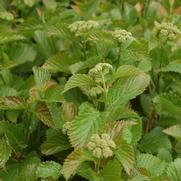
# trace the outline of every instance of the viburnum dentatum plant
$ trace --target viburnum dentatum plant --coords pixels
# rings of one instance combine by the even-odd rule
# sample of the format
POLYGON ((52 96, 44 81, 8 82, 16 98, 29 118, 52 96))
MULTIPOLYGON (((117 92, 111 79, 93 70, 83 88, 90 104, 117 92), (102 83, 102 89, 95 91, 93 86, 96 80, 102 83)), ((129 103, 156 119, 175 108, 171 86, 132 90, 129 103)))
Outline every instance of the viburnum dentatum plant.
POLYGON ((80 181, 84 180, 95 181, 181 181, 181 127, 180 122, 181 112, 181 20, 179 0, 163 0, 159 1, 149 0, 136 1, 76 0, 0 0, 0 141, 0 180, 5 181, 80 181))

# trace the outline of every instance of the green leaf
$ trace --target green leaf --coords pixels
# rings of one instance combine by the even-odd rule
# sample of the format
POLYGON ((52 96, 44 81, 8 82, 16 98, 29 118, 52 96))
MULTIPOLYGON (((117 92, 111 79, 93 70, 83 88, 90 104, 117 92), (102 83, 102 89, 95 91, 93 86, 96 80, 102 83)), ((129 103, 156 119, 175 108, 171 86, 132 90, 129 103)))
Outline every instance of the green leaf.
POLYGON ((181 159, 179 158, 177 159, 173 162, 171 163, 167 169, 167 174, 171 179, 171 181, 180 181, 181 179, 181 159))
POLYGON ((40 148, 42 153, 46 155, 52 155, 62 151, 66 150, 70 148, 70 145, 68 140, 66 136, 67 135, 65 135, 59 131, 55 131, 55 130, 50 129, 47 131, 46 138, 45 143, 44 141, 40 148))
POLYGON ((51 178, 58 179, 61 174, 61 171, 62 167, 59 163, 52 161, 48 161, 40 163, 39 164, 37 167, 36 174, 37 177, 44 178, 49 178, 49 177, 51 178))
POLYGON ((178 120, 180 120, 181 112, 181 107, 175 104, 169 100, 165 98, 160 96, 156 96, 153 100, 154 104, 159 115, 161 115, 173 117, 177 119, 178 120))
POLYGON ((6 170, 1 170, 0 173, 0 178, 1 180, 12 181, 12 180, 15 181, 25 180, 28 181, 36 181, 36 174, 35 174, 37 166, 40 161, 40 160, 37 156, 33 155, 28 155, 25 160, 22 161, 22 162, 11 164, 7 166, 6 170))
POLYGON ((123 177, 122 179, 121 174, 122 168, 119 162, 115 159, 114 160, 110 160, 105 166, 104 164, 104 167, 101 173, 101 174, 103 177, 104 181, 108 181, 112 180, 117 181, 123 181, 123 177))
POLYGON ((145 72, 147 72, 151 71, 152 67, 151 62, 148 60, 143 60, 145 61, 141 61, 138 66, 138 68, 139 68, 145 72))
POLYGON ((86 179, 90 181, 94 180, 95 181, 101 181, 100 176, 96 173, 97 172, 93 170, 90 165, 91 165, 91 164, 84 162, 86 163, 82 163, 78 168, 76 172, 77 174, 86 179))
POLYGON ((115 78, 127 77, 132 76, 136 76, 144 72, 142 70, 135 67, 131 65, 123 65, 119 67, 118 67, 117 71, 115 73, 115 78))
POLYGON ((181 140, 181 125, 176 125, 172 126, 163 130, 164 134, 165 132, 166 134, 171 136, 179 140, 181 140))
POLYGON ((27 108, 26 102, 21 98, 17 96, 7 96, 5 97, 0 99, 0 109, 11 110, 21 110, 27 108))
POLYGON ((1 138, 0 141, 0 168, 3 168, 4 167, 6 163, 9 159, 11 155, 12 151, 11 147, 9 146, 6 139, 5 138, 1 138))
POLYGON ((4 97, 8 96, 6 97, 11 96, 17 96, 18 94, 18 92, 13 88, 5 86, 0 86, 0 97, 4 97))
POLYGON ((143 168, 150 172, 152 176, 161 176, 165 170, 166 168, 166 163, 162 161, 158 158, 157 157, 150 154, 138 154, 137 157, 137 162, 136 166, 139 168, 143 168))
POLYGON ((72 121, 72 124, 70 129, 68 132, 71 144, 75 147, 82 147, 88 141, 92 134, 98 133, 101 129, 102 128, 104 119, 103 119, 102 115, 89 104, 87 103, 83 103, 79 108, 79 112, 77 117, 72 121))
POLYGON ((64 92, 68 91, 70 89, 77 87, 86 86, 90 86, 95 84, 94 80, 88 75, 84 74, 76 74, 71 77, 70 78, 65 85, 64 92))
POLYGON ((37 44, 37 48, 39 52, 43 57, 47 58, 51 55, 55 54, 57 49, 56 46, 55 38, 54 40, 53 37, 49 37, 42 31, 38 31, 40 30, 36 31, 35 31, 34 35, 35 34, 34 38, 37 44))
POLYGON ((12 21, 14 18, 13 14, 7 11, 4 11, 0 12, 0 18, 8 21, 12 21))
POLYGON ((155 128, 145 135, 144 136, 141 142, 140 147, 143 152, 152 153, 152 154, 157 153, 160 148, 164 148, 168 150, 171 150, 171 143, 169 139, 168 140, 168 136, 163 133, 161 128, 157 127, 155 127, 155 128))
POLYGON ((69 67, 71 65, 75 63, 76 62, 75 58, 69 53, 65 52, 61 53, 63 52, 56 54, 49 57, 45 62, 42 67, 45 69, 49 70, 49 71, 54 73, 59 72, 63 72, 68 73, 70 72, 69 67))
POLYGON ((5 121, 2 126, 3 126, 3 130, 6 137, 7 137, 9 145, 16 151, 22 150, 23 149, 27 147, 26 142, 27 137, 27 133, 23 131, 25 130, 24 129, 21 123, 19 124, 15 124, 5 121))
POLYGON ((7 51, 8 55, 12 61, 12 63, 11 67, 14 67, 22 64, 28 62, 33 62, 35 60, 37 53, 33 47, 31 45, 23 43, 17 43, 19 44, 14 43, 14 45, 13 43, 10 47, 9 46, 7 51))
POLYGON ((63 122, 63 121, 61 117, 60 106, 56 103, 40 103, 37 108, 36 110, 36 114, 39 119, 46 125, 53 128, 58 129, 62 128, 63 122))
POLYGON ((134 111, 130 109, 125 106, 121 106, 118 102, 118 104, 115 104, 114 107, 108 107, 106 111, 106 116, 105 118, 107 122, 112 122, 114 121, 123 119, 125 120, 129 119, 128 120, 132 118, 135 119, 140 119, 139 115, 134 111))
POLYGON ((150 77, 146 74, 143 73, 136 76, 125 77, 121 77, 113 86, 109 91, 108 94, 108 103, 106 104, 113 106, 117 104, 121 104, 125 103, 130 100, 134 98, 140 94, 145 90, 149 83, 150 79, 150 77))
POLYGON ((115 155, 118 160, 122 165, 122 166, 125 170, 128 173, 126 174, 131 174, 132 169, 134 168, 135 158, 133 146, 122 139, 120 139, 119 142, 119 148, 115 151, 115 155))
POLYGON ((40 89, 43 89, 48 81, 50 80, 51 76, 49 72, 48 71, 48 70, 38 67, 34 67, 33 70, 34 74, 34 78, 37 85, 40 89))
POLYGON ((82 163, 85 161, 90 159, 91 158, 87 157, 81 149, 77 149, 75 150, 70 154, 68 156, 65 160, 63 166, 63 174, 66 180, 67 180, 76 173, 76 171, 81 164, 82 163))
POLYGON ((46 102, 63 102, 64 100, 63 93, 62 95, 63 88, 64 87, 62 87, 57 84, 58 85, 54 85, 52 86, 47 88, 45 92, 44 97, 42 100, 46 102))
POLYGON ((181 60, 178 60, 170 62, 167 66, 161 69, 162 72, 172 72, 181 73, 181 60))

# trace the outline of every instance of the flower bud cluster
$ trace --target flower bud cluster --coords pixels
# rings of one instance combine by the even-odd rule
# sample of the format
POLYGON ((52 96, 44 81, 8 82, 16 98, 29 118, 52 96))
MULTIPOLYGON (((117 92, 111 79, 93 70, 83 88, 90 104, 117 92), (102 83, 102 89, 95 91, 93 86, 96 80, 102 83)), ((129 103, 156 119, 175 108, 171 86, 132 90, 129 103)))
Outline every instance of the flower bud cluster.
POLYGON ((162 24, 156 23, 156 34, 159 38, 171 41, 175 40, 176 36, 179 34, 181 34, 181 32, 176 26, 171 23, 160 23, 162 24))
POLYGON ((104 90, 101 86, 96 86, 98 87, 92 87, 88 92, 89 95, 93 97, 97 97, 96 96, 101 94, 105 91, 104 90))
POLYGON ((134 39, 131 32, 129 32, 123 29, 118 29, 120 30, 115 30, 112 34, 112 36, 118 40, 118 42, 122 43, 128 41, 129 40, 133 40, 134 39))
POLYGON ((100 137, 98 134, 96 134, 92 135, 92 136, 89 143, 87 144, 87 148, 92 151, 93 155, 98 158, 107 158, 112 156, 113 154, 112 148, 116 148, 116 144, 114 142, 110 137, 111 136, 105 133, 103 133, 103 135, 102 133, 100 137))
POLYGON ((72 122, 70 121, 66 121, 68 122, 64 122, 66 123, 63 125, 62 131, 65 135, 70 128, 71 128, 72 122))
POLYGON ((70 25, 69 26, 70 31, 75 33, 77 37, 78 36, 80 35, 80 34, 85 32, 89 30, 97 28, 99 25, 100 24, 96 21, 90 20, 88 21, 77 21, 73 23, 70 25))
POLYGON ((90 69, 89 74, 89 75, 93 77, 97 83, 103 82, 102 81, 102 76, 104 76, 109 73, 112 68, 113 68, 112 65, 111 65, 107 63, 98 63, 94 68, 90 69))

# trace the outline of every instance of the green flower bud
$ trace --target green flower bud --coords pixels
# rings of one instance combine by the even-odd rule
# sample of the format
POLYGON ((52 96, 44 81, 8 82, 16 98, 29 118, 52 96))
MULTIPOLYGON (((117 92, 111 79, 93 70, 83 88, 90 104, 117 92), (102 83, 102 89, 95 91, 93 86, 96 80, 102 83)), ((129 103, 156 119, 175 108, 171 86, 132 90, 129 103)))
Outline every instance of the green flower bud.
POLYGON ((96 142, 94 141, 99 140, 100 140, 100 136, 97 134, 93 134, 91 137, 90 141, 96 142))
POLYGON ((122 43, 123 42, 130 40, 134 40, 134 39, 131 32, 126 31, 126 30, 121 29, 119 30, 115 30, 112 34, 112 36, 118 40, 118 42, 122 43))
POLYGON ((103 148, 108 147, 108 144, 106 140, 102 139, 100 141, 100 147, 103 148))
POLYGON ((156 27, 155 30, 156 28, 156 36, 157 36, 162 39, 173 41, 176 37, 176 35, 181 34, 181 32, 176 26, 171 23, 167 22, 169 23, 164 23, 158 24, 160 23, 155 23, 156 27))
POLYGON ((68 29, 69 27, 70 31, 75 33, 77 37, 78 36, 80 35, 80 34, 85 32, 89 30, 97 28, 99 25, 99 23, 95 21, 91 20, 87 21, 77 21, 73 23, 70 25, 69 25, 68 29))
POLYGON ((94 142, 90 142, 87 144, 87 148, 90 150, 94 150, 92 149, 96 148, 96 144, 94 142))
POLYGON ((93 155, 98 158, 101 158, 102 154, 102 152, 101 148, 98 148, 98 147, 93 150, 93 155))
POLYGON ((168 36, 168 40, 172 41, 175 40, 176 36, 174 33, 170 33, 168 36))
POLYGON ((163 28, 160 32, 161 37, 162 36, 166 36, 164 37, 168 36, 169 33, 168 30, 164 29, 163 28))
POLYGON ((103 157, 107 158, 112 156, 113 154, 112 150, 108 147, 104 149, 103 149, 102 153, 103 151, 103 157))

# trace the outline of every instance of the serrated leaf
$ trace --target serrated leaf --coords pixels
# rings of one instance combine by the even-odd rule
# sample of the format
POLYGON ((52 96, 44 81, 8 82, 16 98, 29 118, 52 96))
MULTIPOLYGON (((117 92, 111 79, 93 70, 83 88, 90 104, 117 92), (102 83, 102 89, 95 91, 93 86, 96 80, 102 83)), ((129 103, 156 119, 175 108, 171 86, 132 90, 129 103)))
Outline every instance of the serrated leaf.
POLYGON ((52 155, 65 150, 69 149, 71 147, 67 138, 66 135, 65 135, 59 131, 51 130, 51 129, 47 131, 45 143, 44 141, 40 148, 42 153, 46 155, 52 155))
POLYGON ((14 110, 21 110, 26 108, 27 106, 25 101, 21 98, 17 96, 7 96, 5 97, 0 99, 0 109, 11 110, 11 109, 14 110))
POLYGON ((115 151, 115 155, 118 160, 122 165, 122 166, 125 170, 128 173, 126 174, 131 174, 131 170, 132 171, 134 167, 135 159, 134 150, 132 145, 127 143, 127 142, 122 139, 120 139, 119 142, 119 148, 115 151))
POLYGON ((125 77, 121 77, 113 86, 109 91, 108 94, 108 102, 107 104, 112 106, 119 103, 120 104, 126 103, 128 101, 134 98, 140 94, 145 90, 149 83, 150 79, 150 77, 146 74, 143 73, 136 76, 125 77))
POLYGON ((122 179, 121 174, 122 169, 121 164, 115 159, 113 160, 111 160, 106 164, 101 172, 101 174, 103 177, 104 181, 108 181, 112 180, 117 181, 123 181, 123 177, 122 179))
POLYGON ((49 178, 58 179, 61 174, 61 170, 62 166, 58 163, 53 161, 48 161, 40 163, 39 164, 37 167, 36 174, 37 177, 44 178, 49 178))
POLYGON ((89 86, 94 85, 95 82, 94 81, 89 75, 83 74, 76 74, 71 77, 70 78, 65 85, 64 92, 68 91, 70 89, 77 87, 85 86, 89 86))
POLYGON ((70 53, 65 53, 67 52, 63 53, 62 52, 54 55, 53 55, 46 60, 42 67, 45 69, 49 70, 49 71, 54 73, 59 72, 63 72, 67 73, 71 72, 69 70, 69 66, 77 61, 75 61, 75 60, 70 53))
POLYGON ((51 115, 50 110, 49 110, 47 105, 42 103, 43 104, 39 104, 36 110, 36 114, 38 118, 39 119, 46 125, 49 127, 54 127, 54 125, 53 120, 51 115))
POLYGON ((38 67, 34 67, 33 69, 34 77, 36 83, 39 88, 42 89, 44 88, 46 83, 50 80, 51 76, 49 72, 48 71, 48 70, 38 67))
POLYGON ((1 86, 0 89, 0 97, 13 96, 17 96, 18 94, 18 92, 13 88, 6 86, 1 86))
POLYGON ((171 181, 180 181, 181 179, 181 159, 179 158, 177 159, 173 162, 171 163, 167 169, 167 174, 171 179, 171 181))
POLYGON ((126 77, 132 76, 136 76, 144 72, 142 70, 131 65, 123 65, 119 67, 118 68, 115 74, 115 78, 126 77))
POLYGON ((82 163, 87 160, 89 160, 89 156, 88 158, 81 149, 77 149, 75 150, 70 154, 68 156, 65 160, 63 166, 63 174, 66 180, 68 180, 71 176, 75 174, 77 169, 81 164, 82 163))
POLYGON ((5 121, 7 122, 3 122, 3 125, 2 123, 4 133, 6 136, 8 140, 9 145, 16 151, 26 148, 27 144, 26 146, 26 138, 27 134, 24 130, 21 124, 15 124, 5 121))
POLYGON ((157 153, 160 148, 164 148, 168 150, 171 150, 171 143, 167 136, 163 133, 161 128, 157 127, 155 127, 155 128, 145 135, 144 136, 142 140, 141 141, 140 147, 142 151, 149 153, 153 153, 151 154, 157 153))
POLYGON ((101 114, 96 110, 89 104, 87 103, 83 103, 79 108, 79 112, 77 117, 72 121, 72 124, 70 129, 68 132, 71 144, 75 147, 82 147, 88 141, 92 134, 98 133, 101 129, 103 125, 104 120, 101 114))
POLYGON ((171 136, 179 140, 181 140, 181 125, 176 125, 172 126, 163 130, 164 134, 165 132, 166 134, 171 136))
POLYGON ((90 181, 101 181, 101 180, 100 176, 95 172, 97 171, 95 171, 91 168, 90 164, 85 162, 86 163, 82 163, 78 168, 76 172, 77 174, 86 179, 90 181))
POLYGON ((173 61, 171 62, 165 67, 160 70, 163 72, 174 72, 181 73, 181 60, 176 60, 178 61, 173 61))
POLYGON ((8 51, 8 55, 12 61, 12 63, 11 67, 14 67, 22 64, 26 62, 33 62, 35 60, 37 53, 33 47, 31 45, 23 43, 19 43, 17 44, 15 43, 13 44, 9 47, 8 48, 7 53, 8 51))
POLYGON ((27 155, 26 159, 21 162, 17 163, 15 163, 11 164, 6 167, 6 170, 1 170, 0 173, 0 178, 1 180, 12 181, 12 180, 15 181, 25 180, 28 181, 36 181, 36 177, 35 173, 36 169, 37 166, 40 161, 40 160, 37 156, 33 155, 27 155))
POLYGON ((165 98, 160 96, 156 96, 153 100, 154 104, 159 115, 161 115, 173 117, 177 119, 178 120, 180 120, 181 112, 181 107, 175 104, 169 100, 165 98))
POLYGON ((3 168, 11 155, 12 151, 11 147, 9 146, 6 139, 5 138, 1 138, 0 141, 0 168, 3 168))
POLYGON ((134 119, 139 119, 139 115, 134 111, 128 108, 124 105, 123 106, 118 103, 119 104, 115 104, 114 107, 108 107, 106 111, 106 116, 105 118, 107 122, 112 122, 118 120, 124 119, 125 120, 133 118, 134 119))
POLYGON ((165 171, 166 167, 166 163, 163 161, 162 161, 158 158, 157 157, 150 154, 140 154, 138 155, 137 156, 137 162, 136 166, 139 168, 144 168, 148 170, 151 174, 153 176, 161 176, 164 171, 165 171))

